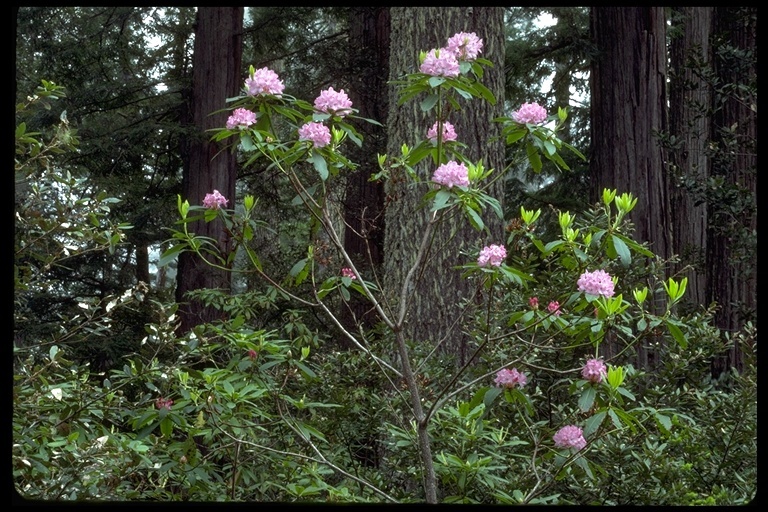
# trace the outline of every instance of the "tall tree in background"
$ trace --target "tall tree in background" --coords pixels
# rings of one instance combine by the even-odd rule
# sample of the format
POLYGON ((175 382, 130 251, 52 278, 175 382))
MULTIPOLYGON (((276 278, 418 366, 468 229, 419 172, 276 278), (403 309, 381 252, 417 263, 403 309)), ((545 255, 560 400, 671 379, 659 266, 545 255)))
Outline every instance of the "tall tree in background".
MULTIPOLYGON (((231 201, 228 206, 232 207, 235 199, 235 186, 237 165, 236 156, 210 141, 206 130, 224 126, 228 117, 226 112, 211 114, 226 107, 223 99, 237 95, 242 82, 241 71, 243 7, 199 7, 197 15, 197 27, 195 33, 193 68, 193 82, 190 101, 191 120, 195 130, 186 144, 182 191, 182 199, 196 205, 201 205, 206 194, 217 190, 231 201)), ((201 289, 217 289, 229 292, 231 284, 231 272, 209 266, 193 254, 184 252, 180 257, 178 265, 176 298, 180 305, 180 333, 188 332, 192 327, 221 317, 221 312, 211 307, 207 307, 198 300, 188 300, 184 295, 189 291, 201 289)), ((232 246, 221 220, 212 222, 196 221, 189 224, 190 231, 216 240, 223 254, 228 254, 232 246)))
MULTIPOLYGON (((757 100, 756 96, 757 28, 757 9, 753 7, 716 7, 714 17, 714 70, 715 84, 712 125, 712 157, 710 170, 712 199, 708 205, 708 221, 706 254, 707 282, 707 299, 718 304, 715 320, 716 326, 728 334, 738 331, 749 321, 756 320, 756 287, 757 279, 756 234, 757 227, 756 184, 757 100)), ((742 350, 737 344, 727 354, 713 362, 713 376, 717 376, 729 367, 742 368, 742 350)))
MULTIPOLYGON (((670 256, 672 234, 670 220, 669 185, 664 166, 664 151, 657 138, 658 133, 666 130, 667 119, 666 90, 666 24, 665 7, 591 7, 590 27, 598 53, 591 66, 591 123, 592 137, 590 171, 592 183, 592 202, 599 202, 604 188, 616 189, 619 193, 630 192, 639 199, 630 217, 635 226, 635 239, 641 242, 648 242, 652 251, 664 260, 670 256)), ((648 355, 643 347, 638 348, 639 365, 646 367, 648 355)), ((611 343, 604 343, 605 357, 611 357, 619 347, 611 343)))
MULTIPOLYGON (((491 138, 499 133, 492 119, 502 114, 504 82, 502 63, 504 59, 504 28, 503 9, 492 7, 392 7, 391 12, 390 80, 400 80, 404 74, 418 70, 420 52, 444 46, 448 38, 458 32, 473 32, 484 41, 482 56, 497 65, 487 70, 482 82, 498 98, 495 106, 480 100, 473 101, 470 108, 450 113, 447 120, 454 125, 459 141, 468 144, 467 155, 474 162, 482 159, 484 166, 500 172, 504 169, 504 147, 501 141, 490 143, 491 138)), ((435 233, 428 255, 407 300, 414 300, 407 322, 407 337, 417 341, 440 345, 441 352, 455 355, 458 363, 463 363, 467 355, 467 338, 457 320, 461 315, 461 300, 467 297, 470 284, 461 278, 455 266, 468 262, 469 254, 491 243, 503 243, 505 239, 503 224, 491 211, 483 217, 490 229, 490 237, 473 230, 463 217, 456 217, 440 226, 435 233)), ((386 290, 397 294, 419 248, 421 233, 427 223, 427 211, 418 204, 424 189, 390 179, 386 185, 384 276, 386 290)), ((410 101, 397 107, 397 89, 391 88, 390 93, 390 111, 388 119, 388 155, 399 155, 403 142, 414 147, 436 120, 433 112, 425 113, 420 109, 418 101, 410 101)), ((416 169, 422 180, 428 181, 434 169, 432 162, 424 160, 416 169)), ((501 200, 503 193, 503 185, 500 180, 489 194, 501 200)))
MULTIPOLYGON (((354 146, 349 157, 360 165, 358 171, 348 176, 344 204, 344 247, 359 269, 370 276, 369 267, 379 267, 383 261, 384 227, 383 203, 385 191, 381 182, 368 180, 376 170, 377 154, 384 154, 387 150, 385 121, 388 110, 387 83, 389 68, 390 20, 388 7, 353 7, 349 23, 349 75, 351 80, 349 96, 361 116, 382 122, 381 126, 364 122, 358 127, 366 143, 358 150, 354 146)), ((369 328, 373 326, 368 303, 355 294, 350 303, 350 308, 342 310, 342 320, 347 326, 362 319, 369 328)))
POLYGON ((707 206, 706 189, 709 162, 707 146, 710 132, 712 93, 706 74, 711 65, 712 56, 710 43, 713 15, 713 7, 680 7, 672 9, 671 18, 669 92, 670 99, 669 128, 671 137, 669 151, 670 175, 673 181, 670 188, 671 200, 672 251, 681 258, 674 268, 688 279, 685 300, 688 305, 697 306, 706 304, 706 258, 707 206))

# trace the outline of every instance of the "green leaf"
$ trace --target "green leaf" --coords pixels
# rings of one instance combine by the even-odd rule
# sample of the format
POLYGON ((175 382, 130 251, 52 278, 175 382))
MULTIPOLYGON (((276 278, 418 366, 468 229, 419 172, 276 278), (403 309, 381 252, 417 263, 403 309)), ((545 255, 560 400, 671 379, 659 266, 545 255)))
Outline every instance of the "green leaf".
POLYGON ((553 240, 545 245, 542 251, 541 249, 540 249, 544 256, 548 255, 552 250, 561 245, 565 243, 563 240, 553 240))
POLYGON ((589 437, 593 432, 596 432, 602 423, 606 415, 606 411, 603 410, 596 413, 588 418, 585 423, 584 434, 585 437, 589 437))
POLYGON ((629 249, 622 239, 617 236, 612 234, 610 238, 612 242, 613 246, 621 261, 622 265, 626 267, 630 265, 631 261, 631 257, 629 249))
POLYGON ((542 162, 539 154, 537 149, 534 144, 529 142, 526 146, 526 151, 528 159, 532 167, 534 172, 539 173, 542 168, 542 162))
POLYGON ((652 258, 656 256, 651 251, 632 240, 622 235, 618 234, 613 235, 619 238, 630 248, 635 252, 642 254, 644 256, 652 258))
POLYGON ((157 264, 159 268, 169 264, 170 262, 175 260, 178 254, 182 252, 186 249, 187 244, 182 242, 174 245, 164 252, 162 254, 157 264))
POLYGON ((555 153, 551 155, 547 155, 547 158, 551 161, 555 163, 560 169, 569 170, 570 170, 570 168, 567 164, 560 156, 558 153, 555 153))
MULTIPOLYGON (((613 408, 609 411, 615 414, 617 418, 621 420, 625 424, 633 431, 631 432, 636 432, 636 428, 635 424, 637 421, 634 417, 630 415, 623 410, 619 408, 613 408)), ((616 423, 616 421, 613 422, 616 423)))
POLYGON ((554 144, 548 140, 543 140, 542 143, 544 148, 546 152, 546 155, 550 157, 556 153, 556 148, 554 144))
POLYGON ((586 385, 579 399, 578 403, 580 408, 582 412, 586 412, 590 410, 594 403, 596 396, 596 389, 590 385, 586 385))
POLYGON ((622 423, 616 413, 614 409, 613 408, 608 410, 608 414, 612 421, 614 425, 617 429, 622 429, 622 423))
POLYGON ((624 396, 630 400, 635 401, 636 401, 636 399, 634 395, 627 389, 623 387, 619 387, 618 389, 617 387, 617 392, 623 396, 624 396))
POLYGON ((471 225, 478 231, 482 230, 484 226, 484 223, 482 219, 475 210, 470 207, 465 205, 464 210, 468 217, 471 225))
POLYGON ((318 173, 323 181, 327 180, 329 174, 326 160, 324 158, 320 153, 316 151, 312 151, 310 159, 318 173))
POLYGON ((670 333, 674 338, 678 344, 681 348, 686 349, 688 345, 687 339, 683 332, 679 328, 678 326, 674 324, 670 321, 665 321, 667 327, 670 333))
POLYGON ((438 94, 430 94, 420 103, 420 107, 422 111, 426 112, 432 109, 436 104, 438 100, 438 94))
POLYGON ((234 388, 230 382, 226 380, 222 380, 224 381, 221 381, 221 386, 226 394, 230 396, 233 396, 235 392, 234 388))
POLYGON ((295 263, 289 272, 289 276, 296 277, 302 269, 303 270, 307 263, 307 260, 308 259, 304 258, 295 263))
POLYGON ((480 82, 474 82, 474 89, 481 97, 487 101, 492 105, 496 105, 496 98, 493 93, 480 82))
POLYGON ((289 274, 296 279, 294 281, 296 286, 300 285, 308 275, 309 271, 309 267, 307 264, 308 260, 306 258, 297 262, 291 269, 289 274))
POLYGON ((307 377, 312 378, 316 378, 316 373, 303 363, 299 361, 294 361, 294 363, 307 377))
POLYGON ((296 426, 307 439, 314 437, 321 440, 326 441, 325 436, 321 432, 314 428, 308 425, 303 423, 297 422, 296 426))
POLYGON ((592 480, 594 480, 594 476, 589 465, 588 461, 583 457, 577 457, 574 462, 577 465, 584 470, 588 477, 592 480))
MULTIPOLYGON (((136 441, 146 438, 160 423, 158 422, 146 426, 142 430, 137 433, 136 437, 136 441)), ((147 448, 140 451, 146 451, 150 448, 145 445, 141 444, 139 448, 144 447, 147 448)), ((140 450, 137 448, 133 448, 137 451, 140 450)))
POLYGON ((513 130, 509 131, 506 135, 506 145, 510 145, 523 138, 528 132, 523 128, 513 130))
POLYGON ((489 389, 487 385, 477 390, 474 394, 469 402, 467 403, 468 407, 473 408, 483 402, 485 395, 489 389))
POLYGON ((451 193, 445 189, 441 189, 436 192, 434 199, 433 205, 431 211, 437 211, 448 206, 447 202, 451 197, 451 193))
POLYGON ((244 151, 252 151, 256 149, 256 148, 250 135, 246 132, 241 132, 240 143, 244 151))
POLYGON ((160 423, 160 429, 164 437, 170 437, 172 433, 173 429, 173 423, 170 417, 165 417, 160 423))
POLYGON ((655 415, 658 424, 662 426, 667 432, 671 431, 672 427, 672 423, 669 417, 663 414, 657 412, 655 415))

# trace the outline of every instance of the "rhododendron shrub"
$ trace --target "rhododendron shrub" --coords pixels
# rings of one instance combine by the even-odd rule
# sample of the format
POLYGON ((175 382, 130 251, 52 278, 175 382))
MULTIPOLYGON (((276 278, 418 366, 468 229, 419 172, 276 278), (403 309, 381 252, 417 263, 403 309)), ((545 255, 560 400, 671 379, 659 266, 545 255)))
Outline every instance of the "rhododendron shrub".
MULTIPOLYGON (((413 147, 404 143, 398 155, 379 155, 373 180, 391 180, 395 170, 423 193, 422 205, 431 212, 429 223, 412 234, 422 238, 424 251, 405 263, 410 266, 402 290, 379 290, 375 271, 367 272, 346 252, 329 198, 336 179, 362 169, 344 156, 347 145, 364 143, 354 124, 375 121, 359 117, 343 90, 325 89, 313 103, 279 94, 252 94, 252 89, 276 91, 275 76, 263 70, 252 72, 243 94, 231 101, 230 109, 249 109, 257 118, 253 124, 218 130, 213 140, 229 142, 233 151, 243 151, 247 165, 267 165, 286 176, 334 254, 334 264, 329 266, 324 245, 308 244, 305 256, 295 262, 286 276, 269 276, 251 239, 259 212, 251 195, 244 196, 242 209, 215 207, 211 212, 225 221, 236 247, 250 261, 249 270, 262 277, 279 296, 325 315, 336 332, 381 379, 381 403, 371 409, 387 418, 375 426, 387 441, 386 465, 415 468, 408 477, 420 483, 419 499, 435 504, 440 496, 485 496, 484 500, 507 503, 547 503, 558 498, 538 496, 537 488, 564 485, 564 476, 593 480, 624 461, 612 460, 602 448, 623 442, 630 431, 641 437, 669 424, 669 413, 644 407, 630 389, 646 377, 632 366, 627 352, 647 336, 651 326, 677 347, 687 347, 686 327, 667 312, 661 315, 646 308, 647 288, 638 286, 639 260, 654 256, 646 247, 633 241, 626 217, 637 201, 631 194, 605 189, 602 203, 594 206, 589 222, 567 211, 558 212, 559 233, 553 239, 541 240, 537 223, 541 211, 503 209, 499 200, 486 194, 489 183, 504 178, 506 169, 487 169, 482 161, 472 162, 462 154, 463 143, 447 122, 436 122, 413 147), (423 321, 408 305, 429 250, 440 250, 431 227, 452 215, 463 216, 483 241, 465 254, 465 263, 452 271, 469 281, 471 292, 455 325, 468 335, 464 365, 439 367, 434 355, 441 340, 407 340, 404 323, 423 321), (360 323, 351 327, 338 319, 335 312, 348 306, 353 293, 380 322, 374 337, 360 323), (491 233, 484 219, 491 214, 503 218, 509 227, 504 233, 491 233), (603 358, 606 342, 628 347, 621 355, 603 358), (518 472, 508 464, 515 457, 523 457, 531 470, 518 472), (429 164, 433 174, 425 176, 415 170, 420 163, 429 164), (277 132, 272 121, 279 118, 286 130, 277 132), (515 483, 508 484, 507 470, 514 472, 515 483), (467 481, 482 482, 468 490, 467 481)), ((483 42, 474 34, 458 32, 441 47, 421 53, 419 68, 399 82, 399 105, 415 99, 426 113, 452 103, 496 100, 482 84, 483 68, 492 64, 481 57, 483 42)), ((510 117, 493 120, 501 125, 501 139, 538 173, 545 163, 565 172, 569 169, 558 152, 565 150, 584 156, 557 137, 568 114, 562 107, 551 116, 538 104, 524 104, 510 117)), ((297 450, 376 496, 397 501, 377 486, 383 475, 356 476, 341 463, 349 463, 310 420, 328 425, 332 419, 295 414, 314 401, 290 396, 282 383, 273 391, 279 418, 296 437, 297 450)), ((181 229, 174 233, 174 246, 160 258, 165 263, 182 250, 194 252, 213 265, 226 266, 227 257, 200 250, 206 242, 181 229)), ((317 376, 308 351, 302 349, 297 373, 323 397, 323 381, 338 375, 317 376)), ((672 279, 663 285, 670 306, 678 300, 685 285, 672 279)), ((182 225, 197 208, 180 197, 178 205, 182 225)), ((264 445, 242 434, 235 441, 256 454, 264 445)), ((245 355, 258 348, 243 346, 242 366, 249 369, 258 359, 245 355)), ((240 319, 233 339, 238 339, 246 324, 240 319)), ((298 354, 291 350, 285 361, 296 361, 298 354)))

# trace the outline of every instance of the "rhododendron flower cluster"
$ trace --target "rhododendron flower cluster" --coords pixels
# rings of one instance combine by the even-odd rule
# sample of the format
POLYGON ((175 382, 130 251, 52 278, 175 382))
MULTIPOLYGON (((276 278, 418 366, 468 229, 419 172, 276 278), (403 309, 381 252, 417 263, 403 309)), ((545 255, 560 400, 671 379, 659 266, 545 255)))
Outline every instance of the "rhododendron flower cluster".
POLYGON ((168 399, 161 397, 160 397, 156 399, 155 404, 158 409, 165 409, 170 410, 173 404, 173 400, 172 399, 168 399))
POLYGON ((539 309, 538 308, 538 298, 536 297, 530 297, 528 302, 529 302, 530 307, 535 310, 539 309))
POLYGON ((229 117, 226 123, 226 129, 233 129, 237 127, 246 128, 256 122, 256 116, 254 112, 244 108, 236 108, 229 117))
POLYGON ((477 58, 483 47, 483 40, 478 37, 474 32, 470 33, 460 32, 448 39, 446 48, 454 54, 458 60, 471 61, 477 58))
POLYGON ((352 102, 342 88, 338 93, 331 86, 329 89, 323 90, 314 102, 314 107, 319 111, 338 116, 343 117, 350 113, 351 113, 352 102))
POLYGON ((554 315, 555 316, 559 316, 561 313, 560 306, 558 301, 550 301, 548 305, 548 311, 554 315))
POLYGON ((524 103, 517 111, 513 112, 512 117, 516 122, 523 124, 541 124, 546 120, 547 116, 546 109, 535 102, 531 103, 524 103))
POLYGON ((469 169, 462 163, 452 160, 439 166, 432 175, 432 181, 446 187, 451 188, 455 186, 460 187, 469 187, 469 169))
POLYGON ((593 295, 601 295, 609 298, 614 295, 614 284, 610 275, 603 270, 597 270, 593 272, 585 271, 579 278, 577 282, 578 286, 578 290, 593 295))
POLYGON ((331 134, 329 128, 320 122, 308 122, 298 129, 299 140, 304 140, 311 141, 314 147, 320 148, 329 144, 331 140, 331 134))
POLYGON ((608 372, 605 363, 600 359, 589 359, 585 364, 581 372, 582 377, 586 380, 595 383, 601 382, 608 372))
POLYGON ((254 71, 252 75, 245 80, 245 85, 250 96, 265 95, 271 95, 280 96, 284 89, 284 85, 275 72, 268 68, 264 67, 254 71))
POLYGON ((490 265, 499 267, 503 262, 507 255, 505 247, 502 245, 491 244, 491 245, 484 247, 480 252, 477 262, 479 266, 484 267, 490 265))
POLYGON ((207 208, 214 209, 218 209, 227 205, 228 199, 223 196, 218 190, 214 190, 213 193, 206 194, 203 201, 203 206, 207 208))
POLYGON ((356 277, 352 269, 347 267, 345 267, 341 269, 342 276, 350 278, 354 280, 356 277))
POLYGON ((461 186, 468 187, 469 185, 468 168, 463 164, 452 160, 439 166, 433 174, 432 181, 441 185, 451 188, 454 186, 461 186))
MULTIPOLYGON (((443 121, 442 124, 442 138, 443 142, 452 141, 457 140, 457 135, 455 131, 454 127, 449 121, 443 121)), ((438 131, 438 121, 436 121, 431 128, 427 131, 427 138, 432 142, 436 142, 437 138, 438 131)))
POLYGON ((494 382, 498 387, 511 388, 517 387, 522 388, 527 382, 527 377, 515 368, 509 369, 505 369, 498 371, 494 382))
POLYGON ((446 48, 440 49, 433 49, 428 52, 419 68, 422 73, 433 76, 457 77, 460 72, 459 64, 455 54, 446 48))
POLYGON ((254 360, 257 358, 258 354, 258 352, 257 351, 253 349, 249 349, 247 353, 249 359, 254 360))
POLYGON ((563 427, 554 434, 553 439, 556 447, 561 448, 573 448, 577 450, 583 449, 586 445, 586 441, 583 436, 583 432, 580 427, 573 425, 569 425, 564 427, 563 427))

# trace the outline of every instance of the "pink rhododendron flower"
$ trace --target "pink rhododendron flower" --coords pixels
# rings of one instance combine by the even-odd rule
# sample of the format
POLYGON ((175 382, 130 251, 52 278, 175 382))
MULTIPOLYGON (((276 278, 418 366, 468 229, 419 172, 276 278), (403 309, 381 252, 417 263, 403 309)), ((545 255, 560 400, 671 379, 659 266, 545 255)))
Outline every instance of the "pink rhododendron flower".
POLYGON ((518 387, 522 388, 527 382, 527 378, 523 373, 519 372, 515 367, 510 370, 505 368, 497 372, 494 382, 498 387, 510 388, 518 387))
POLYGON ((264 67, 254 71, 252 75, 245 80, 245 85, 250 96, 265 95, 271 95, 280 96, 284 89, 284 85, 275 72, 268 68, 264 67))
POLYGON ((331 134, 329 128, 320 122, 307 122, 298 131, 298 133, 300 140, 304 140, 311 141, 315 147, 320 148, 329 144, 331 140, 331 134))
POLYGON ((244 108, 236 108, 229 117, 226 123, 226 129, 233 129, 237 127, 241 127, 246 128, 256 122, 256 116, 254 112, 244 108))
POLYGON ((548 305, 548 311, 554 315, 558 317, 561 313, 560 306, 558 301, 550 301, 548 305))
POLYGON ((206 194, 203 201, 203 206, 207 208, 218 209, 227 205, 228 201, 218 190, 214 190, 213 193, 206 194))
POLYGON ((458 77, 460 71, 458 61, 454 53, 449 50, 445 49, 433 49, 428 52, 424 60, 420 66, 420 71, 425 74, 433 76, 458 77))
POLYGON ((601 295, 609 298, 614 295, 614 284, 610 275, 603 270, 597 270, 593 272, 585 271, 579 278, 577 282, 579 291, 583 291, 588 294, 595 295, 601 295))
POLYGON ((343 117, 351 112, 352 103, 343 89, 337 92, 331 86, 329 89, 321 91, 320 95, 314 100, 314 107, 319 111, 343 117))
POLYGON ((584 366, 581 372, 582 377, 586 380, 595 383, 600 383, 607 374, 607 369, 605 363, 600 359, 589 359, 584 366))
MULTIPOLYGON (((453 125, 447 121, 442 122, 442 138, 443 142, 452 141, 457 140, 457 136, 453 125)), ((437 120, 429 130, 428 129, 427 138, 433 143, 437 141, 437 136, 438 122, 437 120)))
POLYGON ((432 177, 432 181, 441 185, 451 188, 454 186, 461 186, 468 187, 469 185, 468 168, 463 164, 452 160, 439 166, 434 173, 432 177))
POLYGON ((164 398, 160 397, 156 399, 155 404, 158 409, 162 409, 164 408, 170 410, 172 405, 173 405, 173 400, 164 398))
POLYGON ((535 310, 538 309, 538 298, 536 297, 531 297, 529 300, 529 304, 531 308, 535 310))
POLYGON ((258 353, 257 351, 253 349, 249 349, 247 353, 248 356, 252 361, 256 359, 258 355, 258 353))
POLYGON ((507 255, 505 247, 502 245, 491 244, 491 245, 484 247, 480 252, 477 262, 479 266, 484 267, 490 265, 499 267, 502 264, 507 255))
POLYGON ((556 447, 561 448, 574 448, 581 451, 586 445, 586 441, 583 436, 583 432, 580 427, 573 425, 570 425, 563 427, 554 434, 553 439, 556 447))
POLYGON ((448 39, 446 48, 452 52, 457 58, 459 60, 471 61, 476 59, 481 51, 483 46, 483 40, 479 38, 474 32, 470 33, 460 32, 448 39))
POLYGON ((529 123, 530 124, 539 124, 544 122, 547 117, 546 109, 534 102, 535 103, 524 103, 517 111, 513 112, 512 117, 516 122, 523 124, 529 123))
POLYGON ((342 276, 350 278, 354 280, 356 277, 352 269, 347 267, 345 267, 341 269, 342 276))

